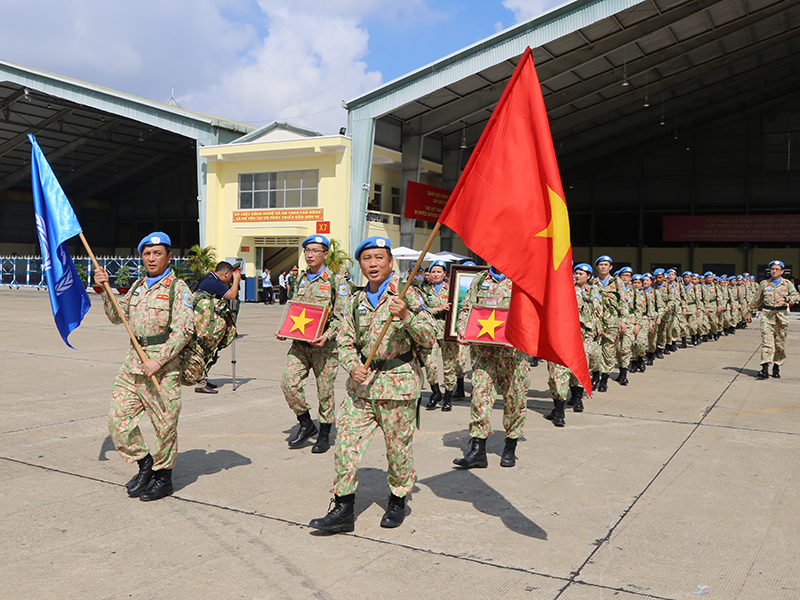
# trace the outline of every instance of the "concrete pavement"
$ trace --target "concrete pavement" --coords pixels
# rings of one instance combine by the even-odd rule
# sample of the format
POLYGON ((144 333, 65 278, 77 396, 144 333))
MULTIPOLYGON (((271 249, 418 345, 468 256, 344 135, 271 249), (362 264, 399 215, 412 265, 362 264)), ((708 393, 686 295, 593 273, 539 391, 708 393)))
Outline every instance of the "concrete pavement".
MULTIPOLYGON (((3 598, 325 598, 507 598, 575 600, 668 598, 769 599, 800 597, 800 462, 800 321, 792 314, 787 361, 781 380, 757 381, 759 326, 666 357, 624 388, 610 381, 610 391, 587 400, 585 414, 567 413, 567 428, 557 429, 540 416, 550 409, 544 364, 532 370, 525 438, 518 446, 518 466, 505 470, 498 465, 503 444, 501 400, 494 409, 495 434, 489 439, 490 468, 462 472, 451 467, 467 442, 468 402, 455 402, 452 413, 425 412, 413 445, 418 479, 405 523, 393 531, 378 527, 388 495, 383 439, 376 437, 361 466, 355 534, 326 535, 307 528, 308 520, 326 514, 331 494, 333 452, 314 456, 308 447, 290 452, 285 442, 296 423, 280 392, 280 375, 288 344, 273 339, 283 307, 248 304, 241 308, 236 354, 239 389, 231 390, 229 350, 211 372, 211 380, 221 386, 219 395, 199 395, 184 387, 174 496, 151 504, 127 498, 123 485, 136 469, 120 460, 106 434, 110 387, 128 344, 124 328, 106 322, 99 296, 92 294, 93 308, 66 348, 56 330, 44 291, 0 290, 0 525, 3 598)), ((141 422, 145 438, 152 440, 152 429, 146 418, 141 422)), ((345 376, 340 371, 336 399, 343 397, 345 376)), ((314 398, 313 376, 306 388, 314 398)))

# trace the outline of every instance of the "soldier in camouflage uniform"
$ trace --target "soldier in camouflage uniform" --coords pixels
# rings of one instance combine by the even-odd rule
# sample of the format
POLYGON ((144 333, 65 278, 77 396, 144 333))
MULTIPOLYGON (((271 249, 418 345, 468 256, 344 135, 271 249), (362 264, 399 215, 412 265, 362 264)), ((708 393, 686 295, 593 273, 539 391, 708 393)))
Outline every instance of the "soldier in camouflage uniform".
MULTIPOLYGON (((492 434, 491 411, 494 404, 496 385, 504 397, 504 410, 503 423, 506 434, 505 446, 501 458, 501 466, 513 467, 516 461, 515 452, 518 438, 522 436, 527 406, 527 392, 529 385, 529 365, 527 355, 512 347, 472 343, 470 349, 473 372, 473 391, 471 403, 470 447, 463 458, 454 459, 454 464, 467 469, 475 467, 484 468, 488 466, 485 448, 487 438, 492 434)), ((458 321, 459 341, 463 341, 471 306, 483 306, 493 308, 508 308, 510 304, 512 282, 503 274, 491 268, 476 275, 460 307, 458 321)))
POLYGON ((656 348, 655 357, 661 359, 666 355, 671 354, 669 335, 669 329, 674 308, 673 297, 670 293, 670 289, 666 277, 666 273, 664 269, 660 268, 654 271, 655 279, 655 283, 654 287, 656 296, 658 315, 656 330, 656 348))
POLYGON ((358 466, 377 428, 381 428, 385 438, 388 463, 388 483, 391 491, 387 510, 381 521, 381 527, 396 527, 403 523, 405 515, 405 502, 416 481, 411 447, 417 403, 421 386, 422 370, 419 358, 419 349, 431 347, 435 341, 434 321, 429 312, 423 308, 420 295, 414 288, 409 288, 405 301, 399 299, 399 280, 393 269, 390 241, 378 236, 365 239, 354 253, 369 283, 352 295, 347 306, 339 339, 342 366, 349 373, 346 396, 342 403, 337 419, 337 434, 335 450, 335 478, 332 490, 334 506, 326 516, 309 522, 311 527, 331 532, 354 531, 354 503, 358 480, 358 466), (392 319, 392 324, 378 346, 375 358, 368 369, 364 365, 387 319, 392 319))
POLYGON ((635 274, 632 280, 632 284, 636 291, 634 298, 634 312, 637 316, 637 320, 638 330, 635 336, 633 348, 633 361, 629 372, 644 372, 646 369, 645 358, 647 350, 649 328, 650 324, 650 316, 648 312, 648 297, 643 288, 644 275, 639 274, 635 274))
POLYGON ((458 344, 444 340, 444 329, 446 316, 451 308, 449 300, 449 284, 445 281, 446 269, 446 264, 439 260, 431 264, 427 270, 431 280, 422 284, 419 288, 426 306, 435 319, 437 343, 430 350, 424 353, 425 367, 428 382, 433 392, 426 405, 427 410, 435 409, 439 401, 442 400, 442 411, 446 412, 452 410, 452 404, 451 400, 456 381, 458 354, 458 344), (443 368, 444 386, 445 390, 443 395, 439 387, 436 359, 437 347, 441 349, 443 368))
POLYGON ((598 270, 598 275, 594 282, 603 299, 603 309, 599 343, 601 355, 600 370, 592 373, 593 388, 600 392, 606 392, 609 373, 614 367, 617 357, 617 350, 621 334, 625 335, 627 328, 628 304, 623 301, 621 293, 622 281, 610 274, 613 262, 610 256, 604 255, 595 260, 595 266, 598 270))
MULTIPOLYGON (((136 281, 119 303, 148 360, 142 363, 132 344, 112 388, 112 403, 109 415, 109 430, 116 449, 127 463, 137 462, 140 470, 126 485, 128 495, 144 501, 157 500, 173 493, 172 472, 177 454, 177 427, 181 404, 181 351, 191 341, 194 330, 193 296, 185 282, 175 278, 169 266, 173 256, 170 250, 171 240, 164 232, 154 232, 141 241, 138 248, 146 270, 146 276, 136 281), (148 449, 137 423, 144 411, 154 425, 157 442, 152 452, 148 449), (158 392, 151 379, 154 374, 163 391, 158 392)), ((108 320, 117 325, 122 322, 108 294, 103 292, 104 310, 108 320)), ((100 285, 109 280, 107 272, 101 267, 95 274, 95 284, 100 285)))
POLYGON ((677 272, 674 268, 668 269, 668 282, 674 308, 672 321, 670 329, 671 349, 674 353, 679 348, 683 349, 687 348, 688 325, 687 320, 688 307, 684 288, 678 280, 677 272), (681 342, 680 346, 676 345, 679 338, 681 342))
POLYGON ((646 346, 644 366, 652 366, 657 348, 657 331, 659 319, 658 300, 654 287, 653 288, 654 277, 652 273, 648 272, 643 275, 643 284, 642 291, 646 299, 647 329, 646 346))
POLYGON ((634 344, 639 331, 639 321, 641 315, 637 312, 636 295, 636 289, 632 284, 633 272, 631 267, 624 267, 617 272, 621 283, 619 290, 621 302, 625 303, 627 315, 621 319, 626 325, 624 332, 620 332, 617 354, 617 362, 620 368, 619 374, 615 380, 625 387, 629 382, 627 376, 628 372, 633 371, 634 367, 632 363, 634 344))
MULTIPOLYGON (((319 337, 309 342, 294 340, 288 353, 281 384, 286 401, 295 414, 300 424, 297 433, 288 440, 289 449, 301 448, 310 437, 318 433, 310 414, 310 406, 306 401, 303 385, 312 368, 315 374, 319 401, 319 432, 311 453, 325 453, 330 447, 329 437, 335 414, 334 384, 339 363, 337 338, 341 325, 344 308, 351 290, 343 276, 327 269, 325 265, 330 241, 323 235, 311 235, 302 242, 308 270, 298 279, 293 297, 293 301, 319 304, 328 307, 327 321, 319 337)), ((279 340, 286 339, 276 334, 279 340)))
POLYGON ((707 339, 710 341, 718 340, 720 336, 719 329, 719 314, 723 309, 720 305, 720 301, 717 284, 715 280, 714 272, 708 271, 703 275, 704 283, 702 287, 704 302, 704 315, 707 325, 707 339))
POLYGON ((689 271, 682 272, 683 293, 685 308, 686 331, 691 340, 688 342, 694 346, 698 346, 699 331, 699 321, 700 311, 698 291, 693 281, 693 273, 689 271))
MULTIPOLYGON (((780 366, 785 362, 785 342, 788 329, 788 318, 787 309, 792 305, 800 301, 800 295, 792 282, 782 277, 785 267, 783 262, 776 260, 769 263, 770 278, 760 283, 749 305, 749 311, 756 311, 759 307, 763 310, 761 328, 762 335, 761 354, 761 370, 757 375, 757 379, 767 379, 769 375, 769 363, 773 364, 772 376, 780 379, 780 366)), ((748 316, 746 320, 750 321, 752 317, 748 316)))

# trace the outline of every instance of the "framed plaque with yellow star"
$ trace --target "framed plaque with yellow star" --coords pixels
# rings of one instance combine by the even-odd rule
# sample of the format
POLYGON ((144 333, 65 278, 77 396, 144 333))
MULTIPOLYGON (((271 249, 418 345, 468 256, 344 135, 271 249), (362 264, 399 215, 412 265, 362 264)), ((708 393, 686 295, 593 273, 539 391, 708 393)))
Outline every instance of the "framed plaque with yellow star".
POLYGON ((282 324, 276 335, 292 339, 310 342, 320 336, 327 318, 328 307, 324 305, 306 302, 289 301, 282 324))
POLYGON ((470 343, 511 346, 505 336, 505 324, 507 320, 509 309, 483 306, 473 306, 470 310, 464 336, 465 340, 470 343))

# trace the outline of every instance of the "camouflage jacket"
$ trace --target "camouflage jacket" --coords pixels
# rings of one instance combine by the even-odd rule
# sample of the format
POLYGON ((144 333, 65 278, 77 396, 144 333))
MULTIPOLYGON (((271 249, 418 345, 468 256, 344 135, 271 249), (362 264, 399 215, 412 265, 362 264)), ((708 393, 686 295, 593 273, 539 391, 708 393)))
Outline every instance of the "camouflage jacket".
MULTIPOLYGON (((369 376, 364 384, 358 384, 349 377, 346 388, 358 398, 415 401, 419 395, 422 375, 419 348, 430 348, 435 342, 434 318, 422 307, 420 293, 410 286, 405 297, 411 314, 406 320, 392 319, 392 323, 379 345, 369 376), (381 368, 382 362, 387 367, 381 368)), ((338 339, 341 366, 349 373, 357 367, 363 365, 387 319, 391 318, 389 307, 390 297, 399 295, 399 281, 397 275, 393 273, 385 292, 380 297, 377 307, 373 308, 367 297, 366 290, 359 288, 350 296, 344 314, 343 323, 338 339)))
POLYGON ((695 315, 700 308, 702 299, 698 295, 698 288, 692 283, 684 286, 684 296, 686 300, 687 311, 695 315))
POLYGON ((465 332, 471 306, 484 306, 508 309, 510 305, 512 282, 507 276, 498 282, 490 275, 488 269, 477 273, 459 307, 457 326, 458 332, 463 336, 465 332))
POLYGON ((649 288, 642 288, 642 294, 645 299, 646 305, 647 307, 645 313, 648 319, 655 321, 661 316, 658 310, 658 302, 656 293, 654 288, 652 286, 649 288))
MULTIPOLYGON (((163 373, 180 368, 179 353, 192 340, 194 329, 193 295, 184 281, 174 280, 173 300, 170 319, 170 286, 173 282, 172 272, 149 288, 144 278, 137 281, 125 296, 117 299, 136 337, 140 339, 161 334, 169 322, 170 329, 166 342, 154 345, 143 345, 143 349, 148 358, 155 359, 162 367, 163 373)), ((125 358, 123 366, 127 371, 136 374, 143 374, 142 364, 132 344, 125 358)), ((110 298, 104 293, 104 311, 110 322, 121 325, 121 319, 114 308, 110 298)))
POLYGON ((628 307, 628 303, 624 301, 621 292, 623 288, 623 282, 617 277, 609 276, 605 283, 597 277, 594 280, 595 287, 600 292, 603 299, 603 324, 604 328, 614 328, 618 326, 618 320, 627 316, 629 311, 628 307))
POLYGON ((325 347, 335 345, 337 337, 342 326, 342 319, 350 292, 350 287, 343 276, 325 268, 312 282, 306 273, 296 279, 294 294, 292 300, 299 302, 306 302, 325 305, 329 310, 326 323, 322 333, 328 337, 325 347))
POLYGON ((447 311, 437 311, 437 309, 447 303, 449 299, 449 286, 448 282, 443 282, 438 292, 433 284, 425 283, 418 288, 424 303, 431 313, 435 321, 437 339, 443 339, 444 335, 444 327, 447 311))
POLYGON ((784 308, 800 301, 800 295, 791 281, 781 278, 776 285, 770 278, 761 282, 758 287, 755 294, 750 302, 749 307, 749 311, 755 311, 762 305, 766 308, 784 308))
POLYGON ((708 284, 707 282, 700 285, 703 301, 703 310, 709 313, 716 313, 718 306, 718 289, 715 283, 708 284))
POLYGON ((599 333, 602 317, 602 298, 597 290, 592 286, 587 284, 584 288, 575 287, 582 333, 583 337, 595 338, 599 333))
POLYGON ((632 283, 626 288, 623 282, 620 286, 620 296, 623 302, 626 304, 627 314, 626 320, 632 324, 636 322, 641 315, 639 306, 636 301, 637 291, 635 287, 632 283))

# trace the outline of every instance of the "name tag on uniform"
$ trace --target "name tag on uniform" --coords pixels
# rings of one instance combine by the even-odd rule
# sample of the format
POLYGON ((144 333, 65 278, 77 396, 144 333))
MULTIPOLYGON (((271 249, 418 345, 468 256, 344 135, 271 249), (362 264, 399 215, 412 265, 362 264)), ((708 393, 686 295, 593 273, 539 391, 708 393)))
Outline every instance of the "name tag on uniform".
POLYGON ((157 299, 162 300, 168 300, 169 298, 170 297, 166 294, 160 294, 156 296, 157 299))
POLYGON ((330 284, 321 284, 319 287, 320 290, 326 291, 330 291, 330 284))

